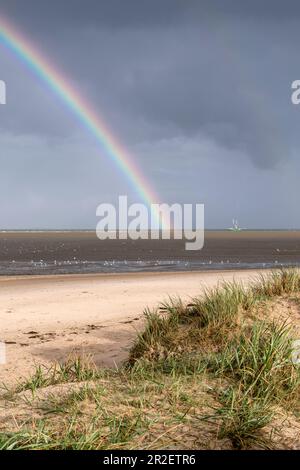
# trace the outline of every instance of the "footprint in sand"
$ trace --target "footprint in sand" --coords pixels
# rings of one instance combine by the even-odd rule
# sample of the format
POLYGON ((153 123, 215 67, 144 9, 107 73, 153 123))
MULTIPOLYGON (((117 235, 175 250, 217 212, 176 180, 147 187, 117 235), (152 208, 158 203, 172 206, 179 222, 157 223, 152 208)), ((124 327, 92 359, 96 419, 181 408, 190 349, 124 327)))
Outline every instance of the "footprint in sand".
POLYGON ((133 321, 137 321, 139 320, 138 316, 137 318, 133 318, 133 319, 120 322, 122 324, 129 324, 135 322, 133 321))
POLYGON ((87 327, 89 330, 94 330, 98 329, 105 328, 105 326, 101 325, 88 324, 87 327))
POLYGON ((50 341, 56 337, 56 334, 52 332, 41 334, 43 333, 37 333, 39 332, 33 330, 25 333, 24 334, 28 335, 28 338, 31 339, 39 339, 43 342, 50 341))

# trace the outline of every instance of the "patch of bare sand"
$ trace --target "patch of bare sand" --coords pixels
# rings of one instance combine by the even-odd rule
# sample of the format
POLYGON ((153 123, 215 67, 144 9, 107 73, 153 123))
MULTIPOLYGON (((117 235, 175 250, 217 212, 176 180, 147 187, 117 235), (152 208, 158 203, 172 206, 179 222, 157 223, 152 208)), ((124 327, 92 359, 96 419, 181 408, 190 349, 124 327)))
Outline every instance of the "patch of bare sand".
POLYGON ((275 298, 266 302, 264 307, 264 304, 260 305, 258 309, 259 316, 262 320, 265 318, 269 321, 270 319, 276 321, 280 322, 285 323, 291 327, 293 332, 293 336, 300 338, 300 294, 296 293, 291 294, 286 294, 278 298, 275 298))

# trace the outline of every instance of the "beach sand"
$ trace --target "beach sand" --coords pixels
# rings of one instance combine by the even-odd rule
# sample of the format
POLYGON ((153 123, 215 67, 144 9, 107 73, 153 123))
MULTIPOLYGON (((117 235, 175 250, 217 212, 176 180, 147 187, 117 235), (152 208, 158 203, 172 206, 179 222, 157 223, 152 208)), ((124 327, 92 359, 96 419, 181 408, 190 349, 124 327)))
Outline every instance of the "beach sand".
POLYGON ((204 287, 211 287, 223 280, 236 280, 246 282, 258 275, 258 271, 250 270, 238 271, 227 271, 172 273, 114 274, 24 277, 0 277, 0 297, 1 301, 0 322, 0 341, 6 342, 6 363, 0 366, 0 383, 10 384, 29 374, 37 364, 50 364, 56 360, 63 361, 73 354, 91 354, 96 364, 102 366, 119 365, 126 357, 138 330, 143 326, 143 311, 146 306, 153 308, 170 295, 179 296, 186 300, 194 296, 200 295, 204 287))

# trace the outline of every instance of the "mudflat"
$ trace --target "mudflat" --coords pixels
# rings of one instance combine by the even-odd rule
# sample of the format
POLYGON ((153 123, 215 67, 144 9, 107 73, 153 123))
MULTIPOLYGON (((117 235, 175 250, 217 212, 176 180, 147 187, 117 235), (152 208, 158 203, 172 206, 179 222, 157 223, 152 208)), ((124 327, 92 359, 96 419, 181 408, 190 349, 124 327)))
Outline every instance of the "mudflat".
POLYGON ((94 231, 46 232, 0 232, 0 274, 5 275, 64 274, 110 272, 137 272, 150 271, 154 272, 171 271, 184 271, 216 269, 233 269, 266 268, 282 266, 300 265, 300 231, 245 231, 240 232, 226 231, 205 231, 204 249, 197 251, 185 251, 185 240, 109 240, 99 241, 94 231))

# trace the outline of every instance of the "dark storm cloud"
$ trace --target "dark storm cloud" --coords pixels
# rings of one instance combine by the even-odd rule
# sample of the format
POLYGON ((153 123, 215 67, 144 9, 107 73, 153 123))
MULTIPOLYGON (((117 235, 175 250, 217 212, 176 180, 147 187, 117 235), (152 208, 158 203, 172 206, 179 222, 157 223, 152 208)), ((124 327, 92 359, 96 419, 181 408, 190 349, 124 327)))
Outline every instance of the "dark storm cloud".
POLYGON ((201 19, 216 18, 225 16, 269 20, 281 20, 300 17, 300 3, 296 0, 289 0, 284 2, 280 0, 268 0, 263 2, 259 0, 253 0, 249 2, 240 2, 236 0, 189 0, 75 0, 66 1, 30 0, 1 0, 1 9, 8 14, 21 18, 25 22, 31 23, 36 29, 45 28, 54 31, 58 27, 66 28, 93 25, 97 27, 118 28, 146 27, 156 28, 161 26, 165 27, 172 24, 181 23, 186 19, 191 25, 193 21, 197 22, 201 19))
MULTIPOLYGON (((295 150, 300 143, 298 128, 300 108, 290 105, 291 81, 300 78, 297 61, 300 25, 300 3, 296 1, 272 1, 260 2, 180 0, 70 0, 49 2, 41 0, 1 0, 0 10, 26 33, 101 113, 114 131, 135 155, 163 196, 183 198, 202 183, 204 199, 212 204, 214 215, 211 223, 217 227, 225 206, 217 210, 214 184, 209 187, 212 171, 222 171, 244 182, 244 191, 252 189, 244 173, 251 174, 252 182, 259 179, 262 188, 265 183, 272 199, 276 191, 270 173, 276 182, 281 175, 295 172, 295 150), (179 180, 183 187, 178 189, 179 180)), ((5 79, 8 87, 8 105, 0 110, 0 134, 16 136, 17 142, 15 153, 10 150, 11 162, 8 170, 11 174, 20 157, 20 137, 28 135, 33 138, 25 149, 34 153, 33 160, 26 161, 26 178, 34 178, 39 158, 48 158, 49 145, 57 145, 54 162, 60 161, 60 171, 64 174, 70 166, 70 158, 76 137, 80 133, 82 151, 85 159, 90 150, 93 154, 94 142, 88 133, 81 132, 79 123, 60 101, 50 93, 47 87, 0 45, 0 79, 5 79)), ((90 200, 96 201, 101 187, 91 175, 92 184, 82 181, 82 194, 87 191, 90 200)), ((219 187, 224 203, 231 205, 234 191, 220 178, 219 187)), ((76 183, 82 169, 79 159, 75 159, 72 171, 76 183)), ((6 136, 1 146, 2 163, 5 167, 5 147, 13 143, 6 136)), ((244 208, 249 215, 253 205, 244 192, 244 208)), ((109 185, 103 184, 103 194, 109 194, 109 185)), ((200 189, 192 197, 196 199, 203 196, 200 189)))
POLYGON ((46 0, 2 0, 1 5, 5 11, 12 15, 22 17, 23 21, 34 24, 36 28, 45 27, 50 29, 58 26, 68 28, 75 26, 89 26, 93 25, 97 27, 118 28, 165 26, 172 23, 181 21, 191 10, 198 11, 197 2, 192 1, 188 2, 181 0, 154 0, 150 1, 146 0, 111 0, 107 1, 91 0, 71 0, 67 2, 58 1, 50 2, 46 0))
MULTIPOLYGON (((297 2, 290 2, 290 8, 283 8, 282 2, 254 2, 243 7, 236 1, 223 2, 175 1, 118 1, 100 2, 91 0, 83 3, 79 1, 55 2, 9 0, 1 7, 20 23, 31 25, 29 34, 44 46, 44 50, 66 68, 87 89, 87 95, 97 101, 106 116, 112 116, 123 114, 125 123, 131 111, 133 121, 138 116, 155 126, 172 126, 175 132, 188 133, 205 131, 225 145, 245 150, 256 165, 262 167, 270 167, 282 158, 286 158, 290 151, 284 129, 285 125, 273 110, 275 100, 288 90, 289 82, 281 83, 276 66, 287 50, 280 50, 273 63, 267 59, 273 48, 273 42, 290 34, 289 25, 278 24, 277 20, 296 16, 300 10, 297 2), (258 101, 266 96, 268 101, 262 104, 258 101), (126 111, 120 111, 119 100, 126 111), (262 61, 266 57, 267 67, 262 61)), ((66 130, 61 118, 50 120, 60 112, 51 109, 56 105, 50 104, 50 112, 44 114, 46 118, 43 124, 39 119, 26 120, 34 129, 45 128, 45 132, 59 133, 66 130)), ((38 102, 40 98, 35 89, 29 96, 38 102)), ((19 122, 13 122, 16 129, 19 122)), ((286 99, 286 107, 291 104, 286 99)))

